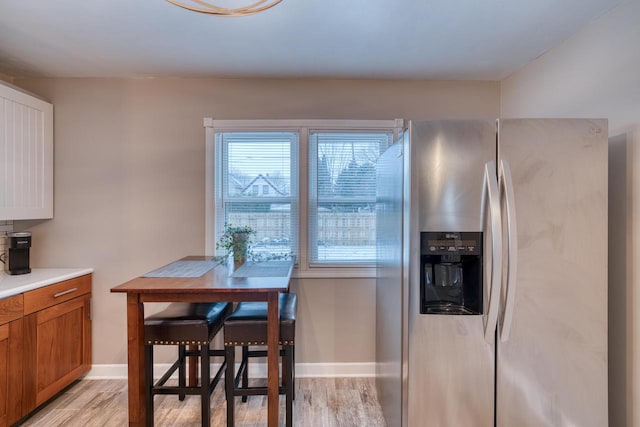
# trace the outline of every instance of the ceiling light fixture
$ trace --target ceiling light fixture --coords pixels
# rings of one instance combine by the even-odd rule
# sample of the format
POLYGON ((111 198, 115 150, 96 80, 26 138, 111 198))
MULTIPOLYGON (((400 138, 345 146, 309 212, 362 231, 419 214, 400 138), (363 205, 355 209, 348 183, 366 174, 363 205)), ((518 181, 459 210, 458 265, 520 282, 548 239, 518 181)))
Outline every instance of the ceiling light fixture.
POLYGON ((200 0, 188 0, 192 5, 183 3, 175 0, 166 0, 171 3, 180 7, 193 11, 208 14, 222 16, 245 16, 255 14, 268 9, 280 3, 283 0, 259 0, 247 5, 235 8, 230 8, 216 5, 200 0))

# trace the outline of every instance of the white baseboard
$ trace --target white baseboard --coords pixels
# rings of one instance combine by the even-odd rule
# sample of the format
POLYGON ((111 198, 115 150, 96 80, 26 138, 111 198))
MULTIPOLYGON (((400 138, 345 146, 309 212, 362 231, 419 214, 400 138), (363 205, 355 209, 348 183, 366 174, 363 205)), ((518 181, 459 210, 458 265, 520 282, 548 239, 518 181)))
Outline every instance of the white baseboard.
MULTIPOLYGON (((315 378, 320 377, 375 377, 375 363, 371 362, 369 363, 296 363, 296 377, 299 378, 311 377, 315 378)), ((83 378, 88 379, 127 379, 127 364, 93 364, 91 371, 83 378)), ((266 363, 250 363, 249 368, 250 377, 258 378, 266 378, 266 363)), ((156 364, 154 367, 154 375, 158 378, 169 368, 170 364, 156 364)))

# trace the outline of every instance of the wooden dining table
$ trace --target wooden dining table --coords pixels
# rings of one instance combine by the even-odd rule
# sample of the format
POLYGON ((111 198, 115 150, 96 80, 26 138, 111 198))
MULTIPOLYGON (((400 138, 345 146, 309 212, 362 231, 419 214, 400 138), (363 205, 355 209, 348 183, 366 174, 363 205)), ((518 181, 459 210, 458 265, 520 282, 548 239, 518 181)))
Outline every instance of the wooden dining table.
POLYGON ((247 262, 235 271, 207 256, 189 256, 142 276, 112 288, 111 292, 127 294, 128 381, 129 426, 144 426, 146 416, 145 410, 144 327, 144 303, 175 302, 219 302, 266 301, 268 305, 267 328, 267 351, 268 427, 278 426, 279 390, 279 367, 278 363, 279 349, 279 292, 288 292, 294 260, 283 261, 247 262), (171 266, 195 266, 195 272, 188 277, 180 276, 181 268, 171 268, 171 266), (209 270, 198 276, 198 267, 214 266, 209 270))

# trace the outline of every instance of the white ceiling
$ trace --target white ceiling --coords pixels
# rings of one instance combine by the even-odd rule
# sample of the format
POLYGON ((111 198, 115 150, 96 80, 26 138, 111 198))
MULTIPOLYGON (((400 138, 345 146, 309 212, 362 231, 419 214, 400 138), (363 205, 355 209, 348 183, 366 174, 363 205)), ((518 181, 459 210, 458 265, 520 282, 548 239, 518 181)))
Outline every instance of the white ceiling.
MULTIPOLYGON (((232 18, 211 16, 188 11, 161 0, 0 0, 0 73, 16 77, 136 77, 159 76, 192 77, 369 78, 500 80, 566 39, 622 1, 614 0, 286 0, 271 9, 253 16, 232 18)), ((220 5, 248 4, 251 0, 219 0, 220 5)))

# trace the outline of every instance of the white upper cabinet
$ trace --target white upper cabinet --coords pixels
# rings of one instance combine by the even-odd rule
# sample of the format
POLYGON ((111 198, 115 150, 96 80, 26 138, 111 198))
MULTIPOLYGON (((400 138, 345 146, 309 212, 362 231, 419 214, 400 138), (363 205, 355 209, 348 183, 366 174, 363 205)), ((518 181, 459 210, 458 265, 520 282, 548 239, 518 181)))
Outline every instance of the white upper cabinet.
POLYGON ((30 95, 0 83, 0 220, 44 219, 53 217, 53 105, 30 95))

